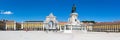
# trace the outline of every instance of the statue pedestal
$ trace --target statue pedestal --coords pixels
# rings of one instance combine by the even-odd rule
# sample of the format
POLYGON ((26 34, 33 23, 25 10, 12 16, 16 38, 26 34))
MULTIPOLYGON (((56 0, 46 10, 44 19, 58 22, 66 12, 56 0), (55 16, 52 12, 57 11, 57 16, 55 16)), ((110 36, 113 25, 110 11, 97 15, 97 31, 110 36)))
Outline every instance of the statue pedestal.
POLYGON ((80 30, 85 33, 88 31, 86 30, 80 30))
POLYGON ((64 30, 64 33, 72 33, 72 30, 64 30))
POLYGON ((72 33, 72 25, 71 25, 67 24, 69 25, 64 26, 64 31, 62 32, 67 33, 72 33))

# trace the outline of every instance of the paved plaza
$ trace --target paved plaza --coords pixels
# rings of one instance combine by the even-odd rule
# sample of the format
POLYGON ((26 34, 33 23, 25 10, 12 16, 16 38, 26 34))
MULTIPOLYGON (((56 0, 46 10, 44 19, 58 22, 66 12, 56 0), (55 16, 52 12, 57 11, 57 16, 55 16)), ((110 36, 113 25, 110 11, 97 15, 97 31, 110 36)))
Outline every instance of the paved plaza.
POLYGON ((28 32, 24 31, 0 31, 0 40, 120 40, 120 33, 112 33, 98 32, 86 32, 74 31, 73 33, 69 33, 57 32, 47 32, 49 33, 42 31, 26 31, 28 32))

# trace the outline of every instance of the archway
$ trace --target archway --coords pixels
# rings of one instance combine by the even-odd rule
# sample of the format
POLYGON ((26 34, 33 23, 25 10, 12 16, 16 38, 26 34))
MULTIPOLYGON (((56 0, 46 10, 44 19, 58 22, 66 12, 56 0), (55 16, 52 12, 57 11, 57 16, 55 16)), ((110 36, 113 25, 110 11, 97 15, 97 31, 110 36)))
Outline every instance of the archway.
POLYGON ((58 21, 57 21, 55 16, 51 13, 48 17, 47 15, 45 22, 44 20, 44 27, 48 32, 48 30, 51 31, 57 31, 58 29, 58 21))
POLYGON ((52 29, 54 24, 53 21, 50 21, 48 24, 49 28, 52 29))

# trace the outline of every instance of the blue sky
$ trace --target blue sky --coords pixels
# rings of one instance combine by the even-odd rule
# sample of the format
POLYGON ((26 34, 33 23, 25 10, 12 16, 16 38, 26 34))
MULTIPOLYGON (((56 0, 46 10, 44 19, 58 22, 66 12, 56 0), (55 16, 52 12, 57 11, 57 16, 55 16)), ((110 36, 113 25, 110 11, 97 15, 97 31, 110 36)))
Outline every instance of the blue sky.
POLYGON ((4 12, 9 13, 11 12, 13 14, 0 14, 0 19, 3 19, 14 20, 18 22, 24 21, 27 20, 45 20, 46 16, 48 16, 51 12, 56 16, 58 21, 68 21, 69 16, 70 18, 71 9, 73 4, 76 4, 77 9, 77 13, 79 14, 78 18, 80 21, 87 20, 93 20, 99 22, 106 22, 115 21, 119 21, 120 19, 120 15, 119 17, 120 13, 120 0, 0 0, 0 11, 4 11, 2 12, 6 11, 4 12), (8 11, 10 12, 5 12, 8 11))

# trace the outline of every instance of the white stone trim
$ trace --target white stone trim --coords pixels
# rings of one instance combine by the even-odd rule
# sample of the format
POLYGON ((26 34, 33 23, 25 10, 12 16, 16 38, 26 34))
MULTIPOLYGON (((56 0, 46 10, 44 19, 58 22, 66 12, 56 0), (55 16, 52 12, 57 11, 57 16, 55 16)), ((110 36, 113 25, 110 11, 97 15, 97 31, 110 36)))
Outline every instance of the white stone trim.
POLYGON ((43 32, 44 30, 44 23, 42 29, 43 27, 43 32))
POLYGON ((7 23, 5 21, 5 30, 7 30, 8 26, 7 28, 7 23))
POLYGON ((14 22, 14 30, 16 30, 16 22, 14 22))
POLYGON ((21 22, 21 29, 23 29, 23 22, 21 22))

